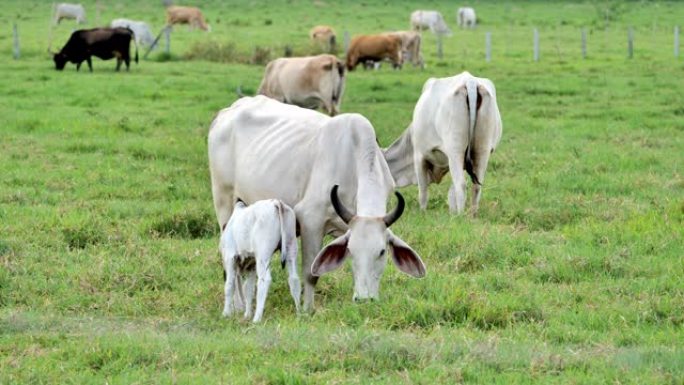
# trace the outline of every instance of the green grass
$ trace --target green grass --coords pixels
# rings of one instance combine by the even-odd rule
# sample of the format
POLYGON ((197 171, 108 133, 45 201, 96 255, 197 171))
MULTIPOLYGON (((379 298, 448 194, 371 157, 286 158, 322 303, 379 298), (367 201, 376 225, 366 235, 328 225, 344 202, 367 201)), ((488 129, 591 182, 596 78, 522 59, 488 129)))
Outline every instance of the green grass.
MULTIPOLYGON (((6 1, 0 22, 5 27, 17 19, 22 39, 22 59, 11 60, 11 28, 0 30, 0 270, 0 383, 220 383, 243 384, 375 383, 500 383, 650 383, 683 384, 684 372, 684 63, 672 55, 672 28, 684 12, 684 4, 661 2, 620 2, 570 3, 477 1, 473 5, 484 22, 474 31, 455 30, 455 4, 435 1, 424 6, 442 10, 455 35, 444 40, 445 58, 437 59, 434 36, 423 34, 427 70, 351 72, 342 106, 343 111, 364 113, 375 126, 381 146, 388 146, 406 127, 423 83, 429 76, 450 76, 464 70, 494 80, 504 123, 503 140, 490 162, 478 219, 447 215, 447 182, 431 187, 428 211, 418 211, 416 187, 402 189, 408 209, 392 229, 421 254, 428 268, 428 277, 414 281, 390 266, 383 277, 380 302, 358 305, 351 302, 352 283, 349 265, 321 279, 317 288, 315 315, 296 317, 283 270, 275 268, 263 325, 221 319, 222 274, 217 251, 218 233, 212 206, 206 152, 207 129, 215 113, 235 100, 237 85, 250 92, 257 88, 264 66, 247 65, 258 45, 276 56, 289 44, 299 53, 311 52, 305 35, 312 24, 327 23, 352 34, 405 28, 413 5, 408 2, 262 2, 227 4, 214 0, 203 5, 213 30, 210 34, 179 27, 173 32, 171 58, 157 52, 127 73, 114 73, 114 62, 93 61, 94 72, 56 71, 47 53, 49 3, 6 1), (541 29, 542 61, 532 62, 532 27, 541 29), (626 26, 635 28, 635 59, 626 59, 626 26), (581 60, 579 39, 582 26, 589 30, 589 59, 581 60), (493 62, 484 62, 484 32, 493 35, 493 62), (189 61, 192 52, 207 55, 189 61)), ((148 20, 159 31, 164 18, 159 2, 104 2, 102 21, 124 16, 148 20)), ((61 47, 73 27, 67 21, 54 32, 54 48, 61 47)), ((89 20, 95 21, 94 1, 85 2, 89 20)))

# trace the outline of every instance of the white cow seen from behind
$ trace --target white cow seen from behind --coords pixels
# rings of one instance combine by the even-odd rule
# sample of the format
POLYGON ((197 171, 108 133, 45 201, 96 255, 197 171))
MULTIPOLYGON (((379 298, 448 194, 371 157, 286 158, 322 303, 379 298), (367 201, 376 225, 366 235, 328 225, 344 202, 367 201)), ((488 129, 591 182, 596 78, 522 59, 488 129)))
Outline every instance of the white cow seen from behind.
POLYGON ((256 308, 252 321, 256 323, 261 320, 271 280, 270 263, 271 257, 280 244, 282 266, 288 268, 290 292, 294 300, 297 313, 299 313, 301 286, 296 269, 297 247, 295 214, 291 208, 279 200, 271 199, 258 201, 248 207, 241 200, 235 204, 232 215, 222 233, 219 247, 222 255, 226 279, 224 291, 225 297, 223 316, 227 317, 232 315, 235 309, 233 298, 236 286, 239 295, 245 305, 244 319, 252 318, 252 304, 256 288, 256 308), (243 288, 240 284, 242 274, 247 275, 243 288))
POLYGON ((59 24, 62 19, 75 19, 78 24, 86 23, 86 16, 84 7, 80 4, 64 3, 59 3, 55 5, 54 14, 54 23, 55 25, 59 24))
POLYGON ((476 14, 474 9, 470 7, 460 7, 457 12, 457 23, 459 27, 464 28, 474 28, 476 24, 476 14))
POLYGON ((460 213, 464 212, 466 195, 464 170, 470 175, 473 185, 471 213, 477 213, 481 192, 481 187, 490 155, 499 143, 502 133, 502 124, 497 102, 494 84, 488 79, 475 77, 466 71, 456 76, 445 78, 429 78, 423 87, 422 93, 415 107, 412 122, 406 130, 384 153, 395 182, 400 187, 415 184, 419 186, 419 201, 421 209, 426 209, 428 200, 428 183, 439 183, 448 171, 451 175, 453 183, 449 191, 448 203, 452 213, 460 213))

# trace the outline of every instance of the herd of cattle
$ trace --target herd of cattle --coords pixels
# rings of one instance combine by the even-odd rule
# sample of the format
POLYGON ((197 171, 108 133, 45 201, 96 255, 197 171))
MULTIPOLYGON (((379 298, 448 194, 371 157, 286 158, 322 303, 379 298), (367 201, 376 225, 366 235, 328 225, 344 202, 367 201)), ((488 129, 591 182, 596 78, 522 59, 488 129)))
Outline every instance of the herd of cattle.
MULTIPOLYGON (((426 268, 419 254, 389 229, 403 214, 406 202, 396 188, 418 184, 420 209, 427 209, 429 183, 439 183, 448 172, 452 181, 448 197, 450 213, 463 214, 466 204, 466 173, 472 181, 471 214, 477 212, 487 164, 502 135, 502 123, 493 82, 464 72, 453 77, 428 79, 424 84, 407 130, 387 148, 380 148, 371 122, 358 113, 339 114, 347 72, 358 65, 389 60, 397 68, 407 59, 416 66, 424 66, 420 50, 420 29, 427 29, 440 34, 450 33, 441 14, 435 11, 414 11, 410 17, 412 30, 353 37, 344 62, 332 54, 276 59, 267 64, 257 96, 244 96, 218 113, 211 125, 208 136, 208 156, 215 213, 221 230, 220 248, 225 272, 224 317, 243 309, 245 317, 257 322, 261 319, 271 278, 270 257, 280 248, 282 266, 288 268, 290 291, 298 312, 302 290, 296 267, 297 237, 301 237, 301 272, 304 281, 302 306, 305 311, 313 311, 315 286, 319 277, 338 268, 350 256, 354 285, 353 300, 377 299, 389 248, 392 260, 399 270, 413 277, 425 277, 426 268), (387 214, 386 207, 393 192, 396 196, 397 206, 387 214), (323 248, 323 241, 326 234, 338 237, 323 248), (256 294, 256 311, 252 312, 252 302, 256 294)), ((90 55, 107 58, 110 54, 129 64, 128 46, 131 40, 147 45, 153 37, 144 23, 118 19, 110 27, 75 31, 61 53, 55 54, 56 67, 62 70, 66 61, 76 62, 77 70, 84 59, 90 65, 90 55)), ((190 7, 167 7, 168 25, 182 23, 209 30, 199 9, 190 7)), ((310 31, 310 38, 334 51, 337 40, 333 28, 318 25, 310 31)), ((55 22, 66 17, 85 20, 83 6, 58 4, 55 22)), ((459 24, 465 27, 475 25, 475 13, 470 7, 458 10, 459 24)))

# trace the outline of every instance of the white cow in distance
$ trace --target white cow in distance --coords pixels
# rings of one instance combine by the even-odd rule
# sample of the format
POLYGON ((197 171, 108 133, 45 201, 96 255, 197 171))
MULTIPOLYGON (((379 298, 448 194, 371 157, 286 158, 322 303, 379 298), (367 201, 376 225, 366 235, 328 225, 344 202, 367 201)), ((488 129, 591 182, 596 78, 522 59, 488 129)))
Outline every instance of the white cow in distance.
POLYGON ((476 24, 476 14, 474 9, 470 7, 460 7, 457 12, 457 22, 459 27, 464 28, 474 28, 476 24))
POLYGON ((59 24, 62 19, 75 19, 78 24, 86 23, 86 16, 84 7, 80 4, 64 3, 59 3, 55 5, 54 14, 54 23, 55 25, 59 24))
POLYGON ((282 267, 287 267, 289 275, 288 284, 298 313, 301 293, 300 281, 297 272, 297 247, 295 214, 290 207, 278 200, 261 200, 249 206, 240 200, 236 203, 231 217, 222 232, 219 249, 222 255, 226 280, 224 290, 225 298, 223 316, 228 318, 234 312, 233 297, 236 287, 245 306, 244 318, 249 319, 252 315, 252 303, 255 292, 255 277, 256 279, 256 308, 253 318, 255 323, 261 320, 269 287, 271 282, 270 261, 273 254, 280 245, 282 267), (240 286, 240 275, 247 275, 244 288, 240 286))
POLYGON ((278 199, 294 209, 302 244, 302 273, 304 280, 303 310, 313 311, 314 288, 319 276, 340 267, 349 256, 354 282, 354 300, 378 299, 380 279, 385 267, 389 247, 394 264, 403 272, 416 277, 425 276, 425 267, 419 256, 388 228, 403 214, 404 200, 397 191, 398 205, 392 212, 386 213, 388 201, 395 187, 389 168, 377 143, 374 128, 367 119, 358 114, 343 114, 331 117, 315 111, 281 103, 265 96, 239 98, 232 106, 219 112, 211 125, 208 140, 209 163, 215 211, 221 228, 228 220, 238 197, 248 203, 266 199, 278 199), (325 234, 337 236, 329 245, 321 249, 325 234))
POLYGON ((441 13, 434 10, 417 10, 412 12, 410 18, 410 23, 412 30, 424 30, 428 29, 434 34, 450 36, 452 32, 445 22, 441 13))
POLYGON ((465 206, 465 180, 464 169, 470 175, 473 185, 471 213, 477 214, 481 191, 481 187, 490 155, 495 149, 502 135, 502 123, 496 99, 496 91, 493 83, 488 79, 475 77, 466 71, 456 76, 445 78, 431 78, 427 80, 414 110, 412 122, 406 130, 385 152, 385 156, 396 183, 400 187, 418 183, 419 190, 419 201, 421 209, 426 209, 428 200, 428 183, 439 183, 445 174, 449 171, 453 183, 449 191, 449 205, 451 213, 462 213, 465 206))
POLYGON ((154 41, 154 37, 148 24, 142 21, 131 20, 123 18, 111 20, 110 26, 113 28, 118 27, 128 28, 132 30, 134 34, 135 41, 139 46, 148 47, 152 45, 154 41))

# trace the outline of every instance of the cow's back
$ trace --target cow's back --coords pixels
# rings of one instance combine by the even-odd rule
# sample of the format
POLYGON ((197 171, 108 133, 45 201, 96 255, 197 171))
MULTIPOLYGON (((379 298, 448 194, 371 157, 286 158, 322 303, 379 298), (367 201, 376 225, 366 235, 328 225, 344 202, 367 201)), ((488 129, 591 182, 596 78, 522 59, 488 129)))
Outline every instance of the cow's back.
POLYGON ((212 124, 209 135, 209 158, 212 177, 212 183, 218 183, 234 191, 234 194, 249 202, 265 199, 276 198, 293 207, 301 197, 301 191, 305 190, 308 178, 317 156, 316 143, 318 128, 330 118, 317 112, 283 104, 264 96, 241 98, 230 107, 221 111, 212 124))

